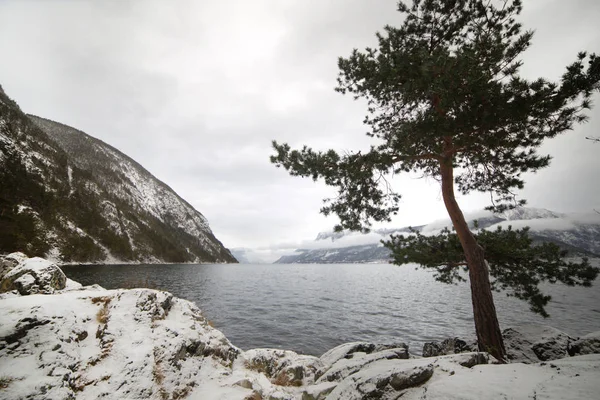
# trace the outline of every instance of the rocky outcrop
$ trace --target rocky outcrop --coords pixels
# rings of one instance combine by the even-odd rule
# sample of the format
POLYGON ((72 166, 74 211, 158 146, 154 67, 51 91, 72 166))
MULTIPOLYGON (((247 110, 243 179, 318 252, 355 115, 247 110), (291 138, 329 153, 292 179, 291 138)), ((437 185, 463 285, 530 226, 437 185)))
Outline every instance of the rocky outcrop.
POLYGON ((433 341, 435 342, 428 342, 424 344, 422 353, 423 357, 432 357, 444 355, 464 353, 465 352, 474 352, 478 351, 476 341, 467 342, 456 337, 446 339, 441 342, 433 341))
MULTIPOLYGON (((508 360, 513 362, 536 363, 542 361, 549 361, 563 358, 568 355, 578 355, 600 353, 600 333, 591 335, 577 340, 564 332, 548 326, 540 325, 523 325, 515 328, 507 328, 502 332, 507 353, 508 360)), ((444 355, 478 351, 477 344, 475 340, 467 341, 457 338, 449 338, 439 342, 427 342, 423 348, 423 357, 434 357, 444 355)))
POLYGON ((300 355, 295 352, 275 349, 254 349, 245 352, 243 355, 244 363, 246 368, 262 373, 275 384, 281 386, 295 386, 297 387, 313 383, 315 379, 315 374, 322 366, 321 361, 316 357, 304 355, 300 355))
POLYGON ((591 354, 600 354, 600 331, 596 331, 582 337, 575 341, 570 343, 568 348, 568 352, 571 356, 591 354))
POLYGON ((540 325, 524 325, 516 328, 508 328, 503 331, 503 335, 508 358, 512 362, 524 362, 529 363, 543 361, 549 361, 563 358, 568 355, 567 350, 571 342, 576 340, 560 330, 551 327, 540 325))
POLYGON ((4 398, 29 398, 33 399, 66 398, 129 398, 134 399, 183 397, 197 385, 196 377, 202 368, 213 368, 216 373, 229 370, 240 351, 229 343, 222 333, 210 327, 195 305, 164 292, 142 289, 110 291, 92 288, 44 296, 35 296, 25 303, 18 296, 2 300, 3 317, 0 332, 0 376, 10 377, 11 383, 4 391, 4 398))
POLYGON ((336 387, 327 398, 333 400, 349 400, 398 398, 402 395, 402 391, 419 385, 430 379, 434 372, 433 364, 418 363, 419 365, 415 365, 415 362, 404 363, 400 363, 392 361, 381 361, 369 367, 349 376, 336 387))
POLYGON ((335 381, 341 380, 351 375, 373 363, 381 360, 408 359, 408 353, 407 348, 400 347, 396 348, 386 349, 369 353, 363 352, 353 352, 347 357, 340 358, 332 364, 325 367, 317 373, 318 382, 335 381))
POLYGON ((3 293, 15 290, 22 295, 35 294, 39 293, 50 294, 65 288, 67 281, 66 275, 62 271, 56 264, 41 258, 35 258, 29 259, 22 253, 14 253, 0 257, 0 293, 3 293))
POLYGON ((384 350, 391 349, 404 349, 406 353, 406 358, 408 358, 408 346, 404 343, 377 344, 366 342, 351 342, 343 344, 332 349, 323 354, 320 358, 324 365, 330 366, 342 359, 348 359, 353 357, 355 353, 370 354, 384 350))

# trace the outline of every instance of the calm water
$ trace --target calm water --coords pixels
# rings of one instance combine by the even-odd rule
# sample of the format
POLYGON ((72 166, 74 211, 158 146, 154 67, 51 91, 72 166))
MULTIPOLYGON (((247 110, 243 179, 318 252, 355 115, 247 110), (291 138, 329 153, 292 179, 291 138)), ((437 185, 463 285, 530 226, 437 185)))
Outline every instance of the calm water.
MULTIPOLYGON (((85 285, 96 283, 109 289, 122 287, 127 284, 148 282, 179 297, 194 301, 202 310, 204 315, 236 345, 244 349, 263 347, 283 348, 307 354, 318 355, 339 344, 350 341, 402 341, 408 343, 412 353, 420 353, 424 342, 452 336, 469 337, 474 335, 469 287, 465 284, 455 286, 438 283, 433 280, 430 272, 409 266, 342 264, 326 265, 175 265, 62 267, 67 276, 85 285)), ((548 310, 552 317, 546 320, 529 312, 527 303, 495 293, 496 305, 503 328, 529 322, 546 323, 576 336, 600 330, 600 281, 592 288, 571 288, 560 285, 549 285, 547 290, 554 298, 548 310)))

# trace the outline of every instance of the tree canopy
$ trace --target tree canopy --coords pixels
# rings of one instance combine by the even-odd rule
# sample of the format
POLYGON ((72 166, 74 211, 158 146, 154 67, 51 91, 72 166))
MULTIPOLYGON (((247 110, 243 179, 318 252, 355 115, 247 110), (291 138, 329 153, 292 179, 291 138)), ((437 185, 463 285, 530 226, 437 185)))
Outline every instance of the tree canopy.
POLYGON ((389 221, 398 210, 399 195, 390 187, 389 176, 405 172, 417 172, 440 181, 443 198, 455 231, 444 231, 434 238, 417 234, 393 238, 386 244, 391 250, 396 263, 414 262, 437 269, 441 280, 450 282, 459 278, 458 267, 466 266, 470 277, 476 328, 480 345, 504 360, 504 350, 491 293, 492 288, 510 288, 513 295, 529 301, 533 310, 544 315, 548 297, 540 293, 537 284, 542 281, 589 285, 599 272, 584 260, 579 263, 564 261, 562 252, 553 244, 534 246, 526 230, 471 231, 455 198, 454 186, 462 193, 489 192, 491 197, 490 211, 500 212, 526 203, 516 199, 516 192, 524 187, 523 174, 549 166, 551 156, 537 152, 544 140, 573 129, 576 123, 586 122, 593 94, 600 89, 600 58, 584 51, 574 54, 574 60, 557 82, 542 78, 529 80, 519 75, 523 54, 531 44, 534 31, 524 30, 517 18, 522 10, 521 0, 413 0, 411 5, 400 2, 397 9, 405 18, 399 27, 386 26, 377 36, 378 47, 353 51, 348 58, 339 58, 338 92, 368 100, 368 112, 364 121, 374 142, 369 151, 341 154, 333 150, 316 151, 306 146, 298 150, 274 141, 273 163, 288 170, 291 175, 324 180, 326 184, 338 188, 338 197, 328 200, 321 213, 338 215, 340 222, 336 229, 368 230, 373 221, 389 221))

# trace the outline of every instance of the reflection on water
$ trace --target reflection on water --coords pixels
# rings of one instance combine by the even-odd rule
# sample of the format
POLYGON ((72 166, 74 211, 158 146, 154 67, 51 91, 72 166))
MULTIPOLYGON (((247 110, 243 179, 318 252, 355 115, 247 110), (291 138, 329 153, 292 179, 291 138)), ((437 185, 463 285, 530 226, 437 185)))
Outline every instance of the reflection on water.
MULTIPOLYGON (((409 344, 411 353, 420 353, 423 342, 452 336, 467 337, 474 336, 470 291, 467 284, 447 285, 433 281, 430 272, 410 266, 396 266, 384 264, 274 265, 233 265, 146 265, 63 267, 67 276, 85 285, 96 283, 109 289, 147 282, 182 298, 195 302, 203 312, 234 344, 243 349, 262 347, 284 348, 307 354, 319 355, 338 344, 351 341, 403 341, 409 344)), ((545 288, 554 300, 548 308, 551 318, 545 320, 529 311, 527 303, 495 293, 496 304, 502 326, 507 327, 529 322, 546 323, 576 336, 600 329, 600 282, 590 289, 550 285, 545 288)))

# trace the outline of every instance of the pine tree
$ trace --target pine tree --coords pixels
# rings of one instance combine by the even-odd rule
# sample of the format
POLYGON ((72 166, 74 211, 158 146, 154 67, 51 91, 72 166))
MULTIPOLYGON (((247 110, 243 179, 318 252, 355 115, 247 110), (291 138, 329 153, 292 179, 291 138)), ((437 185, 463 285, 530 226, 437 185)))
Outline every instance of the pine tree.
POLYGON ((368 113, 364 121, 375 143, 368 152, 338 154, 333 150, 319 152, 305 146, 293 151, 288 144, 273 143, 276 154, 270 157, 273 163, 288 170, 291 175, 324 179, 325 183, 338 188, 338 197, 327 201, 321 212, 337 214, 341 221, 335 230, 368 230, 373 221, 390 221, 397 212, 400 195, 392 191, 386 175, 415 171, 440 181, 444 203, 452 222, 454 232, 446 231, 436 237, 427 238, 417 234, 392 238, 386 245, 391 249, 396 263, 415 262, 438 269, 438 279, 449 282, 459 279, 459 268, 465 268, 469 275, 476 332, 480 349, 488 351, 500 360, 507 360, 491 289, 503 289, 530 302, 534 311, 543 313, 548 299, 536 288, 539 282, 546 281, 588 286, 599 272, 584 259, 578 263, 563 261, 564 253, 551 244, 535 246, 525 231, 472 232, 455 198, 455 185, 462 194, 478 191, 491 193, 492 202, 489 209, 498 213, 526 203, 522 200, 517 201, 514 192, 524 186, 522 173, 536 171, 549 165, 551 157, 536 152, 544 140, 573 129, 575 124, 586 121, 585 110, 591 108, 591 97, 600 87, 600 58, 581 51, 557 83, 545 79, 527 80, 520 76, 521 56, 531 43, 533 32, 524 30, 517 19, 522 9, 521 0, 413 0, 410 6, 400 2, 397 10, 406 17, 399 28, 386 26, 383 33, 377 33, 378 47, 353 51, 349 58, 339 58, 338 92, 368 100, 368 113))

